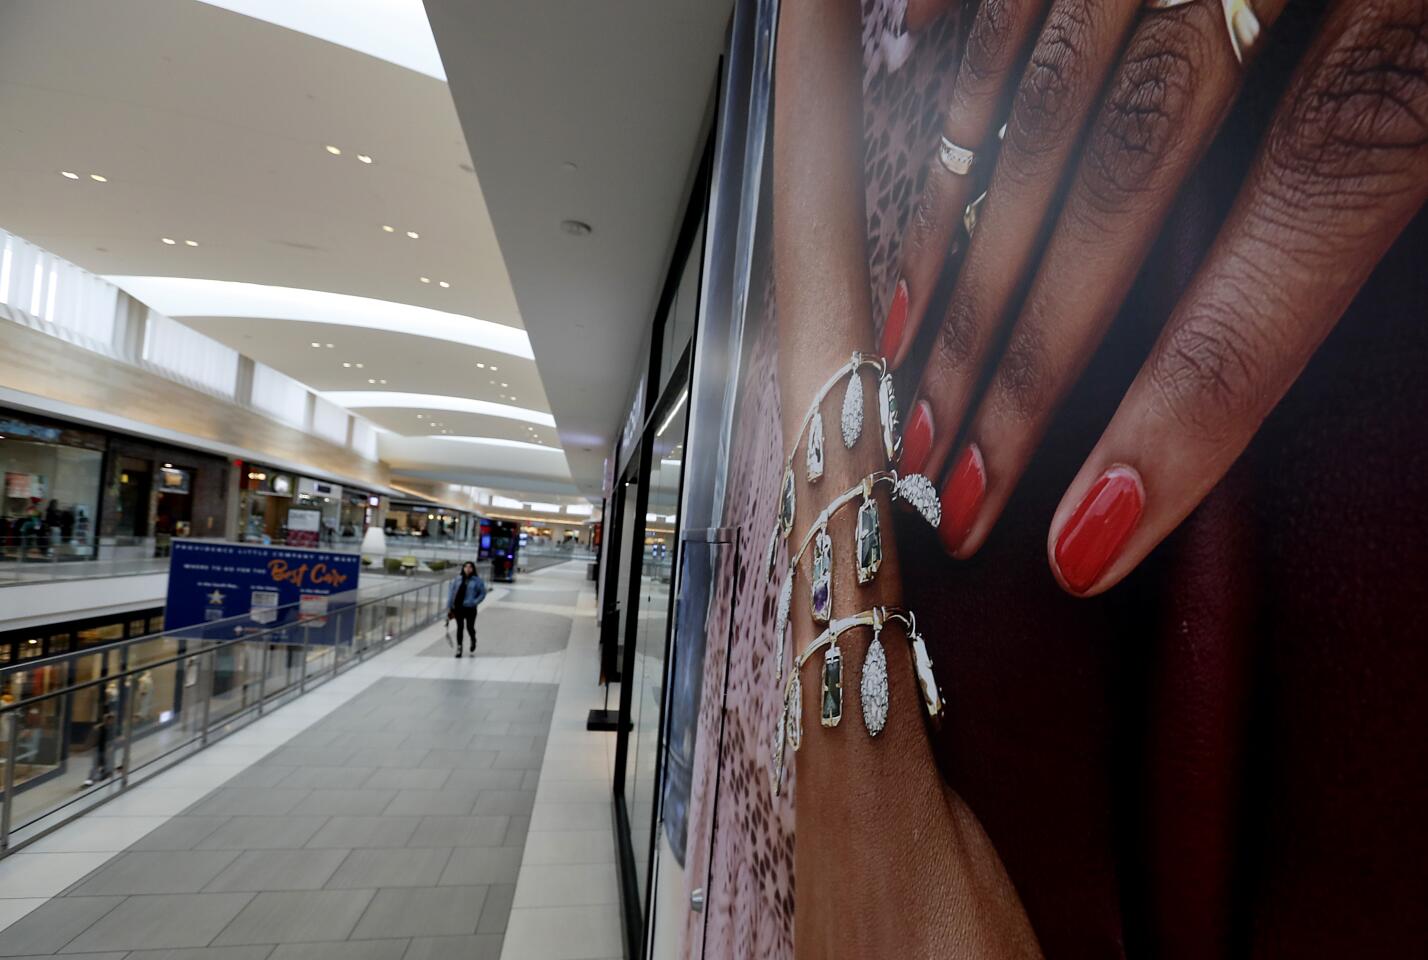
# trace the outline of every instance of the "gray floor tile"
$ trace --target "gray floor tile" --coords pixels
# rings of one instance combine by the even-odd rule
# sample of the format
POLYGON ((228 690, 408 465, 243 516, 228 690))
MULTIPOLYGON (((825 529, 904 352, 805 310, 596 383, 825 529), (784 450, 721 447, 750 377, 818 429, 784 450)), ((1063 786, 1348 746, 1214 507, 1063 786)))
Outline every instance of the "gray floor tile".
POLYGON ((87 928, 118 906, 123 900, 119 897, 66 897, 52 899, 24 916, 0 932, 0 956, 8 957, 55 953, 87 928))
POLYGON ((294 808, 293 813, 352 816, 380 815, 398 795, 398 791, 391 789, 380 790, 358 789, 314 789, 294 808))
POLYGON ((194 816, 217 815, 278 816, 290 813, 304 798, 308 791, 301 789, 267 788, 219 788, 185 812, 194 816))
POLYGON ((318 747, 295 744, 278 748, 259 762, 264 765, 301 766, 345 766, 354 752, 350 750, 335 750, 329 747, 318 747))
POLYGON ((271 960, 400 960, 408 950, 410 941, 405 938, 349 941, 334 941, 279 945, 272 953, 271 960))
MULTIPOLYGON (((76 960, 124 960, 128 956, 134 955, 123 951, 97 953, 74 955, 76 960)), ((53 960, 53 954, 36 954, 27 956, 7 958, 9 960, 53 960)), ((256 958, 256 960, 262 960, 262 958, 256 958)))
POLYGON ((207 851, 142 851, 121 853, 72 889, 74 895, 83 896, 197 893, 238 856, 236 851, 211 850, 207 851))
MULTIPOLYGON (((65 953, 121 949, 132 950, 207 946, 242 910, 253 896, 245 893, 136 896, 128 898, 64 947, 65 953)), ((73 898, 63 898, 61 902, 68 904, 73 898)))
MULTIPOLYGON (((253 896, 252 900, 214 941, 214 945, 254 943, 288 943, 346 939, 372 900, 373 890, 322 890, 261 893, 253 896)), ((385 932, 382 937, 393 937, 393 932, 385 932)))
POLYGON ((496 769, 539 770, 543 760, 544 753, 533 751, 499 751, 492 765, 496 769))
POLYGON ((467 747, 471 750, 519 751, 530 751, 534 749, 534 737, 528 735, 512 734, 497 735, 493 734, 478 733, 467 747))
POLYGON ((425 749, 385 748, 384 749, 362 750, 355 761, 366 767, 402 767, 425 766, 447 766, 443 764, 427 764, 425 760, 429 752, 425 749))
POLYGON ((441 885, 468 886, 473 885, 514 884, 519 873, 523 850, 517 847, 465 847, 454 849, 441 878, 441 885))
POLYGON ((428 816, 422 818, 420 825, 408 841, 407 847, 421 847, 502 846, 510 818, 502 816, 468 816, 438 817, 428 816))
POLYGON ((372 774, 374 767, 317 766, 288 768, 280 767, 256 768, 280 771, 282 777, 281 786, 295 788, 317 788, 338 789, 359 787, 372 774))
POLYGON ((526 772, 515 770, 472 769, 457 769, 452 771, 446 783, 446 788, 457 789, 520 789, 526 772))
POLYGON ((352 850, 326 884, 327 889, 368 889, 388 887, 432 886, 438 883, 450 854, 450 849, 436 848, 375 848, 352 850))
POLYGON ((420 823, 420 817, 377 816, 373 817, 353 816, 332 817, 306 844, 310 847, 367 848, 372 847, 404 847, 420 823))
POLYGON ((488 888, 477 929, 478 934, 505 934, 514 896, 515 884, 494 885, 488 888))
POLYGON ((535 790, 538 785, 540 777, 540 769, 525 771, 523 777, 521 788, 527 790, 535 790))
POLYGON ((504 937, 500 935, 476 935, 460 937, 433 937, 413 938, 403 960, 499 960, 504 937))
MULTIPOLYGON (((128 954, 128 960, 265 960, 274 948, 270 945, 253 945, 247 946, 185 948, 180 949, 135 951, 128 954)), ((76 957, 76 960, 91 960, 90 956, 76 957)))
POLYGON ((450 770, 437 768, 378 768, 363 784, 364 788, 421 789, 433 790, 442 788, 450 775, 450 770))
POLYGON ((379 890, 352 935, 353 939, 405 936, 441 936, 475 934, 486 892, 484 886, 451 886, 379 890))
POLYGON ((503 840, 503 846, 522 849, 525 845, 530 828, 531 817, 527 815, 510 816, 507 832, 503 840))
POLYGON ((328 818, 320 816, 235 816, 197 844, 197 849, 289 849, 303 847, 324 825, 328 818))
POLYGON ((496 751, 451 750, 434 749, 427 752, 419 766, 430 768, 459 769, 482 769, 491 767, 497 755, 496 751))
POLYGON ((477 815, 529 815, 535 803, 535 791, 484 790, 479 793, 473 813, 477 815))
POLYGON ((474 731, 468 730, 457 730, 452 732, 421 732, 408 735, 401 745, 403 748, 434 749, 463 749, 467 746, 474 735, 474 731))
POLYGON ((479 793, 474 790, 462 790, 446 789, 442 790, 400 790, 382 812, 387 815, 454 816, 471 814, 479 793))
MULTIPOLYGON (((237 774, 224 785, 228 787, 247 788, 269 788, 277 786, 288 775, 289 771, 280 767, 266 766, 256 764, 237 774)), ((283 784, 287 786, 295 786, 292 784, 283 784)))
POLYGON ((150 850, 183 850, 195 848, 215 831, 227 823, 230 818, 218 816, 175 816, 134 843, 128 849, 133 851, 150 850))
POLYGON ((283 849, 279 850, 253 850, 244 852, 208 884, 205 892, 277 891, 284 890, 319 889, 328 881, 349 852, 343 849, 283 849))

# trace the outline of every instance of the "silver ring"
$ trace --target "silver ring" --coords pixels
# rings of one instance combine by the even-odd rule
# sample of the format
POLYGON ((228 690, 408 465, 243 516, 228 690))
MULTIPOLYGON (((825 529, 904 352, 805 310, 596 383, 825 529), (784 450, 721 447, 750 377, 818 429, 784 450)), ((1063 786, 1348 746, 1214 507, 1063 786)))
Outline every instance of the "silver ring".
POLYGON ((938 154, 939 161, 947 171, 957 176, 965 176, 969 174, 976 160, 976 152, 952 143, 947 137, 943 136, 940 143, 938 154))

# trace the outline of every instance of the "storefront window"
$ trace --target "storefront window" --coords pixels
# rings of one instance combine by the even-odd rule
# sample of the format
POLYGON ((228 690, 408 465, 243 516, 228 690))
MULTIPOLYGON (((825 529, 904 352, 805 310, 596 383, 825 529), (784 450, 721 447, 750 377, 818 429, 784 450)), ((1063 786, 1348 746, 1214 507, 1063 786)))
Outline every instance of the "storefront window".
POLYGON ((9 560, 48 560, 89 559, 95 554, 95 518, 98 512, 104 444, 102 436, 36 422, 0 413, 0 471, 3 475, 3 498, 0 502, 0 555, 9 560))

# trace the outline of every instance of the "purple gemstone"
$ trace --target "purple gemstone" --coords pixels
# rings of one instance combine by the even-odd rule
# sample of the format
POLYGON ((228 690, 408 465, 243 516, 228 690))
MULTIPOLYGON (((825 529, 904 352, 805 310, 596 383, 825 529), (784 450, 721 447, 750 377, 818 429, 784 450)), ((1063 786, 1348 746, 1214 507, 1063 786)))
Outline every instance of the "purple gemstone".
POLYGON ((822 615, 826 612, 828 606, 829 596, 828 586, 824 583, 814 588, 812 596, 812 606, 815 614, 822 615))

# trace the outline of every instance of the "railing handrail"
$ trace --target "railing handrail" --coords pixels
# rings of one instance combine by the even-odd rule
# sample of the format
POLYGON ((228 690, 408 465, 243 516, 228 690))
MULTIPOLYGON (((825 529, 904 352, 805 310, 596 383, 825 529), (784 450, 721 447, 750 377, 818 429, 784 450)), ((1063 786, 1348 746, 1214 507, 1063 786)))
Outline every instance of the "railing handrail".
MULTIPOLYGON (((0 669, 0 679, 13 673, 57 665, 76 658, 108 654, 135 644, 171 636, 177 639, 201 641, 205 644, 201 649, 189 651, 79 683, 73 684, 13 703, 0 705, 0 716, 60 696, 71 694, 97 685, 110 683, 173 663, 207 655, 233 645, 258 641, 271 634, 289 629, 305 620, 314 620, 385 602, 445 582, 439 579, 426 581, 363 600, 358 600, 330 614, 299 615, 299 619, 224 640, 181 635, 188 627, 117 641, 92 648, 23 661, 0 669)), ((205 628, 237 621, 250 621, 248 614, 202 624, 205 628)), ((304 640, 300 642, 276 641, 280 645, 307 647, 309 642, 304 640)), ((283 607, 271 608, 273 612, 296 609, 301 604, 290 604, 283 607)))

